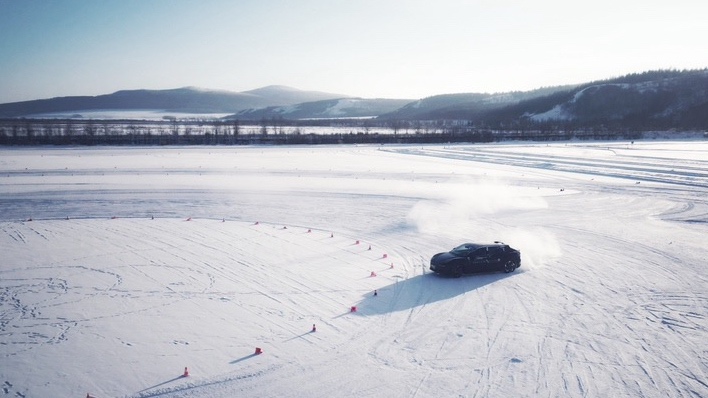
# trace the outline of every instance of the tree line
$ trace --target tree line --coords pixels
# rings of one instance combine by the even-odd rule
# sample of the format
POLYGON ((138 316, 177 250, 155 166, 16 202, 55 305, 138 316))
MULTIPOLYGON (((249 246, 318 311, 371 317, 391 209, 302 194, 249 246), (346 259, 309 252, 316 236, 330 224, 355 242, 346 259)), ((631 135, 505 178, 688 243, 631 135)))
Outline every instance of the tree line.
MULTIPOLYGON (((347 124, 341 121, 336 121, 331 133, 308 133, 306 126, 281 120, 264 122, 257 126, 243 126, 239 120, 181 121, 175 120, 159 121, 44 119, 0 119, 0 145, 10 146, 59 145, 157 146, 178 145, 255 145, 390 144, 461 143, 483 143, 514 140, 533 141, 640 139, 643 134, 641 130, 618 129, 602 124, 590 128, 549 122, 501 124, 492 128, 488 126, 477 126, 471 121, 422 121, 388 120, 381 123, 356 121, 347 129, 343 129, 347 124), (370 130, 373 126, 386 128, 386 133, 370 130)), ((318 131, 326 130, 326 125, 319 121, 318 131)))

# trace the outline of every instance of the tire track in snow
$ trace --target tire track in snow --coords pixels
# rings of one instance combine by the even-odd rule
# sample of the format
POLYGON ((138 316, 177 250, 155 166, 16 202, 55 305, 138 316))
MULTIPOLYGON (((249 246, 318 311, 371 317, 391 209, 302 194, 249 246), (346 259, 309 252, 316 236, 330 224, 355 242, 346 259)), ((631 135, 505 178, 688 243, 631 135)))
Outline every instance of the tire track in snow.
MULTIPOLYGON (((311 295, 309 291, 305 291, 306 286, 301 281, 294 278, 285 278, 280 281, 287 280, 297 281, 297 287, 293 291, 287 292, 288 296, 291 296, 299 291, 306 298, 308 294, 311 295)), ((290 230, 286 231, 277 230, 277 231, 270 230, 270 232, 266 232, 266 235, 277 238, 279 242, 286 240, 290 230)), ((279 301, 282 307, 283 305, 284 311, 296 313, 302 306, 302 303, 294 303, 290 304, 279 301)), ((346 246, 343 250, 351 252, 354 256, 359 254, 350 250, 346 250, 346 246)), ((275 297, 271 295, 271 299, 280 301, 275 297)), ((213 247, 208 247, 207 251, 212 251, 213 247)), ((190 226, 196 225, 196 223, 190 223, 190 226)), ((276 322, 272 324, 275 326, 279 323, 276 322)), ((259 314, 254 313, 255 317, 259 314)), ((333 325, 336 331, 336 325, 333 325)), ((340 257, 333 257, 338 259, 340 257)), ((225 249, 221 249, 222 252, 225 249)))
MULTIPOLYGON (((554 226, 560 229, 570 229, 576 237, 588 234, 593 236, 589 241, 605 241, 609 244, 595 246, 593 259, 609 259, 608 264, 625 264, 628 258, 634 257, 650 261, 634 264, 632 259, 627 267, 611 269, 616 275, 608 278, 604 275, 587 277, 587 271, 576 269, 579 278, 565 286, 567 290, 577 295, 576 302, 593 304, 584 309, 597 311, 597 315, 583 314, 587 319, 603 319, 603 324, 615 335, 623 336, 613 339, 605 333, 589 333, 598 326, 587 324, 580 328, 593 344, 588 345, 599 356, 612 358, 618 353, 636 353, 632 356, 602 362, 605 368, 613 369, 621 381, 627 385, 633 384, 631 374, 644 375, 647 381, 638 385, 654 385, 660 391, 686 390, 691 383, 701 379, 704 375, 679 376, 680 371, 666 372, 660 369, 671 368, 672 358, 677 356, 676 363, 691 364, 690 369, 701 369, 697 359, 702 353, 686 351, 686 339, 693 340, 695 346, 707 332, 705 316, 693 310, 683 314, 670 304, 674 289, 682 289, 679 300, 684 308, 708 308, 708 300, 705 294, 700 294, 690 287, 699 282, 674 269, 682 260, 673 254, 652 246, 626 239, 586 230, 564 226, 554 226), (609 291, 609 297, 625 297, 632 304, 628 307, 615 305, 606 298, 586 296, 573 286, 585 283, 596 283, 609 291), (667 331, 659 334, 659 339, 663 341, 661 349, 656 346, 657 341, 645 342, 646 331, 655 328, 652 324, 665 327, 677 335, 667 331), (640 284, 628 291, 623 282, 638 277, 640 284), (671 320, 678 318, 686 321, 687 328, 672 326, 671 320), (648 306, 654 309, 655 313, 648 312, 653 320, 641 315, 648 306), (671 352, 666 352, 662 347, 668 344, 677 348, 671 352), (667 286, 646 289, 658 282, 667 286), (624 372, 620 370, 637 367, 639 371, 624 372), (681 336, 681 330, 687 330, 691 334, 681 336), (665 316, 667 310, 676 315, 665 316), (631 256, 632 251, 637 251, 639 255, 631 256), (623 246, 624 250, 618 250, 614 248, 623 246), (642 271, 632 273, 633 268, 642 271), (618 344, 627 348, 615 348, 618 344), (624 373, 630 373, 625 376, 618 376, 624 373), (604 312, 609 310, 609 316, 604 312)), ((583 390, 594 395, 602 390, 600 385, 584 385, 583 390)), ((589 250, 578 244, 574 249, 577 257, 589 250)), ((598 361, 585 359, 589 371, 593 370, 598 361)), ((594 265, 588 263, 588 269, 595 269, 594 265)), ((571 271, 564 271, 568 276, 572 277, 571 271)), ((562 279, 555 277, 562 284, 562 279)))
POLYGON ((656 182, 701 187, 706 187, 701 181, 708 178, 708 166, 703 162, 693 160, 681 164, 681 159, 646 158, 642 157, 635 160, 629 160, 625 158, 615 159, 600 159, 596 158, 579 160, 575 158, 543 154, 505 153, 496 148, 494 150, 466 147, 451 149, 422 149, 390 150, 408 154, 439 157, 528 168, 545 169, 551 168, 555 171, 561 171, 577 173, 656 182))
POLYGON ((8 224, 3 224, 2 228, 2 232, 4 233, 16 242, 25 243, 27 243, 27 240, 22 232, 17 229, 16 227, 8 229, 9 228, 5 226, 11 226, 8 224))

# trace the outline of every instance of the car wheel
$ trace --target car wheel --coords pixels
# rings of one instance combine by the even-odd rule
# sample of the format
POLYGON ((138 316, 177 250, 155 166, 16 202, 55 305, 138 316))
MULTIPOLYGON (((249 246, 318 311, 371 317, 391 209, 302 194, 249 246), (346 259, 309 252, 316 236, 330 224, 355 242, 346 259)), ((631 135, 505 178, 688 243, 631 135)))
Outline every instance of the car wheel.
POLYGON ((504 269, 503 269, 505 273, 510 273, 514 271, 518 266, 514 261, 510 260, 504 264, 504 269))
POLYGON ((454 270, 453 273, 453 277, 458 278, 462 276, 462 268, 461 266, 457 266, 454 270))

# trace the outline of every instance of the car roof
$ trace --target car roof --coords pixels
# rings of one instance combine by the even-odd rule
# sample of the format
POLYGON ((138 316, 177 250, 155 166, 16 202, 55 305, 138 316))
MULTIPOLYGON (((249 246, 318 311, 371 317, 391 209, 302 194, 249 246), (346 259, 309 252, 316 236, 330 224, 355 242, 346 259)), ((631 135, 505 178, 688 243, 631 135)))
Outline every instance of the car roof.
POLYGON ((466 243, 456 246, 459 247, 463 246, 466 248, 474 250, 479 248, 488 247, 503 247, 508 246, 502 242, 496 241, 498 242, 484 244, 476 243, 466 243))

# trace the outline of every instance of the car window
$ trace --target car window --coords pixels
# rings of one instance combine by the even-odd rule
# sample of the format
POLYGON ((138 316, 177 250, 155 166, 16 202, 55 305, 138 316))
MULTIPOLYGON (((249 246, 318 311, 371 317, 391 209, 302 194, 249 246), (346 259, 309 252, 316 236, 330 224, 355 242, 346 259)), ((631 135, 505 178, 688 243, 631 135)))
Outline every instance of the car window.
POLYGON ((474 248, 474 247, 468 244, 464 244, 454 248, 449 252, 451 253, 460 256, 464 256, 469 255, 474 248))
POLYGON ((499 247, 492 247, 490 248, 489 249, 489 255, 492 256, 496 257, 501 255, 503 252, 503 248, 499 247))
POLYGON ((487 248, 481 248, 476 250, 471 253, 470 257, 474 259, 477 258, 486 258, 487 256, 487 248))
POLYGON ((459 246, 451 250, 450 253, 451 253, 458 256, 464 256, 468 254, 469 254, 470 250, 469 248, 463 246, 459 246))

